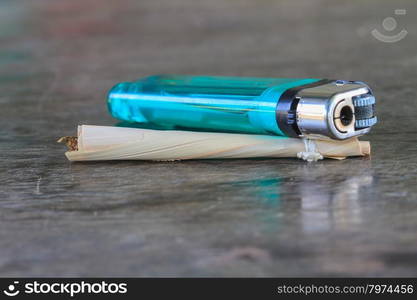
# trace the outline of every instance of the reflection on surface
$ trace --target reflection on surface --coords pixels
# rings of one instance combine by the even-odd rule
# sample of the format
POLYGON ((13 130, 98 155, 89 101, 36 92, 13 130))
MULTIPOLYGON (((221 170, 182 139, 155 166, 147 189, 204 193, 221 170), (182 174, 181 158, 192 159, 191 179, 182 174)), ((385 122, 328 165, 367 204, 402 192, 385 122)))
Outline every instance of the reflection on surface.
POLYGON ((237 193, 242 194, 253 201, 261 201, 257 203, 264 209, 261 217, 262 221, 267 224, 268 230, 273 231, 277 230, 282 221, 279 215, 285 215, 282 217, 289 220, 285 222, 297 222, 305 233, 311 233, 337 229, 348 230, 350 226, 362 223, 362 214, 363 204, 361 200, 367 188, 372 186, 374 179, 370 173, 358 172, 346 175, 338 174, 332 177, 328 174, 322 174, 322 170, 313 168, 302 169, 301 176, 290 178, 266 178, 254 180, 234 182, 233 186, 238 189, 237 193))
MULTIPOLYGON (((145 206, 172 205, 180 205, 185 209, 186 205, 194 205, 188 215, 203 213, 215 219, 216 214, 227 214, 229 218, 239 218, 238 212, 247 218, 248 222, 259 222, 268 227, 267 231, 278 231, 280 226, 301 226, 302 231, 310 233, 328 230, 333 228, 346 229, 355 224, 361 224, 367 189, 373 185, 374 178, 368 167, 363 166, 363 162, 356 161, 351 168, 339 166, 333 170, 327 165, 294 166, 286 172, 280 172, 280 176, 274 176, 273 166, 261 161, 248 160, 244 162, 255 167, 260 167, 260 171, 251 171, 249 166, 246 174, 239 171, 241 167, 235 167, 236 162, 231 161, 219 163, 215 161, 171 163, 132 162, 87 163, 70 165, 71 184, 89 194, 89 201, 80 201, 80 205, 87 205, 95 210, 124 209, 126 214, 141 211, 145 206), (103 185, 111 185, 113 189, 107 192, 105 197, 99 192, 103 185), (259 179, 246 180, 255 176, 259 179), (263 173, 265 177, 258 178, 263 173), (357 170, 362 165, 363 169, 357 170)), ((49 181, 45 177, 44 184, 49 181)))
POLYGON ((274 207, 276 208, 280 203, 282 178, 278 177, 279 178, 268 178, 253 180, 232 182, 231 185, 235 188, 239 188, 240 192, 244 191, 247 196, 252 197, 256 199, 260 199, 265 206, 274 207))
POLYGON ((301 218, 304 231, 308 232, 325 231, 333 228, 346 229, 353 224, 361 223, 361 206, 359 202, 359 197, 362 189, 370 186, 373 181, 373 177, 369 175, 362 175, 356 177, 348 178, 336 184, 334 188, 330 189, 323 189, 317 182, 306 182, 300 186, 301 206, 301 218))

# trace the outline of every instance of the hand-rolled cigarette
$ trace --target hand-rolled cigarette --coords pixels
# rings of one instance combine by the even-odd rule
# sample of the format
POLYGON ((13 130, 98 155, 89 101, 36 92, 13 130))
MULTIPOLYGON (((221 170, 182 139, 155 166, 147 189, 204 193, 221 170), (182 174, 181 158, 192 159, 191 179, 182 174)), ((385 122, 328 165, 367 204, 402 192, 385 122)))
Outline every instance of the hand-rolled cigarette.
POLYGON ((343 159, 349 156, 364 156, 370 154, 370 144, 366 141, 360 141, 356 138, 341 141, 327 140, 311 140, 296 138, 288 138, 276 136, 204 132, 180 131, 167 130, 167 131, 120 127, 81 125, 78 129, 78 137, 63 137, 58 142, 65 142, 70 149, 64 154, 71 161, 122 160, 144 160, 167 161, 197 159, 261 158, 297 157, 310 161, 325 158, 343 159))

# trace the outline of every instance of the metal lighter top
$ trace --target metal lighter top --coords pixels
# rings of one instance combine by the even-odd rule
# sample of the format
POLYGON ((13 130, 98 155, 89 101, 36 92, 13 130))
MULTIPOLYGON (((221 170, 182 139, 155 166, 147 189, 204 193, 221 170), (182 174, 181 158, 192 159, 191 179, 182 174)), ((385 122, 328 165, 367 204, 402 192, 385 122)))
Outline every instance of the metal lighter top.
POLYGON ((367 133, 376 122, 375 109, 375 99, 370 88, 362 82, 320 79, 253 78, 167 75, 150 76, 135 82, 126 82, 118 84, 110 90, 108 97, 108 107, 111 114, 121 120, 138 123, 142 126, 164 129, 179 129, 236 132, 260 134, 270 134, 289 137, 305 137, 323 139, 345 139, 367 133))

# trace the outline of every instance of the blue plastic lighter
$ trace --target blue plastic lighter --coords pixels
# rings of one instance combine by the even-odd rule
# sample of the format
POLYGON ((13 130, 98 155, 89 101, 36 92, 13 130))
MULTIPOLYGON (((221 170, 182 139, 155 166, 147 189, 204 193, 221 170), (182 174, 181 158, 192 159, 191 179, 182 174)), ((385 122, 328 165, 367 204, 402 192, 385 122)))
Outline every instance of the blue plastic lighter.
POLYGON ((140 125, 163 129, 233 132, 256 134, 268 134, 289 137, 303 137, 323 139, 345 139, 367 133, 376 122, 375 109, 375 99, 370 88, 363 82, 321 79, 250 78, 210 76, 157 75, 144 78, 134 82, 119 83, 111 89, 108 95, 108 109, 115 118, 140 125))

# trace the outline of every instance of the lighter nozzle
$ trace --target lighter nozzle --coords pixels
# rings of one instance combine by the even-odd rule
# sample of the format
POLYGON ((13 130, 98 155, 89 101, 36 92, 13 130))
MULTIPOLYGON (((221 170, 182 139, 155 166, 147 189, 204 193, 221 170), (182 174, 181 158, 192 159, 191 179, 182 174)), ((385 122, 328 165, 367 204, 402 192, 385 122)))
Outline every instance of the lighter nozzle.
POLYGON ((334 81, 319 86, 303 89, 297 94, 298 102, 296 110, 296 123, 302 136, 311 138, 324 139, 328 138, 341 140, 362 135, 370 131, 371 127, 376 123, 375 108, 375 99, 369 87, 360 82, 334 81))

